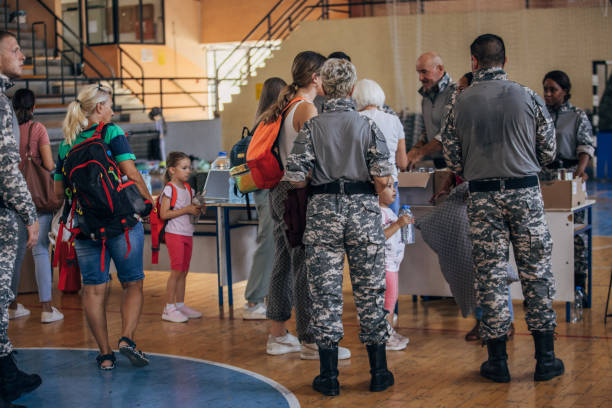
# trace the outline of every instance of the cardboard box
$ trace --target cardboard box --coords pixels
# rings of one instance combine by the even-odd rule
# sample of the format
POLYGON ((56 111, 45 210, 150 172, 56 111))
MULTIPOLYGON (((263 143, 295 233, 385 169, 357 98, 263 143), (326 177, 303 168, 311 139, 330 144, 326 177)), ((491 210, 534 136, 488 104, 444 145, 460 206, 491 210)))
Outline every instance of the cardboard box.
POLYGON ((587 198, 586 185, 581 178, 576 178, 573 180, 563 180, 545 181, 541 182, 541 188, 544 204, 544 208, 549 209, 570 209, 584 204, 587 198))
POLYGON ((431 205, 430 200, 434 194, 438 192, 443 185, 445 180, 451 172, 447 170, 437 170, 434 172, 402 172, 398 173, 398 184, 401 204, 416 205, 431 205))

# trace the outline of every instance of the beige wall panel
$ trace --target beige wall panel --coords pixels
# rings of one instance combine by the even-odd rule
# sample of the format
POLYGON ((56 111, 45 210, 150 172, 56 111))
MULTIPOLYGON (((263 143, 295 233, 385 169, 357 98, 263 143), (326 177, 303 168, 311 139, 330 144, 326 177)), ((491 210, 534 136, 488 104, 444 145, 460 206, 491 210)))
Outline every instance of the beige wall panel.
POLYGON ((591 108, 591 64, 593 60, 612 59, 612 21, 599 7, 521 10, 500 12, 434 14, 402 16, 394 18, 378 17, 303 23, 282 46, 259 72, 225 108, 221 115, 224 147, 228 148, 239 139, 242 126, 251 126, 256 108, 255 85, 272 76, 279 76, 290 82, 290 67, 294 56, 302 50, 312 50, 327 54, 332 51, 343 50, 351 56, 360 78, 370 78, 379 82, 385 91, 388 103, 397 110, 420 111, 420 98, 417 92, 419 85, 414 65, 416 58, 425 51, 435 50, 443 57, 447 70, 455 80, 470 69, 469 45, 477 35, 489 32, 502 36, 506 42, 508 61, 507 70, 511 79, 526 85, 541 93, 541 80, 545 73, 554 69, 567 71, 573 83, 572 102, 583 108, 591 108))

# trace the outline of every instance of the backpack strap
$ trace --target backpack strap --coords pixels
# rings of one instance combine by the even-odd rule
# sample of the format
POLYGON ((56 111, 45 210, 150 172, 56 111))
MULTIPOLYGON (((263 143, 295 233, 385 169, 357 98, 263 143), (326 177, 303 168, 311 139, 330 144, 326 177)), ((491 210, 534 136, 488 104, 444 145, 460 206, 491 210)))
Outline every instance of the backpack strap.
POLYGON ((170 182, 166 185, 169 185, 171 188, 170 209, 172 210, 175 207, 178 196, 176 188, 173 184, 173 183, 170 182))

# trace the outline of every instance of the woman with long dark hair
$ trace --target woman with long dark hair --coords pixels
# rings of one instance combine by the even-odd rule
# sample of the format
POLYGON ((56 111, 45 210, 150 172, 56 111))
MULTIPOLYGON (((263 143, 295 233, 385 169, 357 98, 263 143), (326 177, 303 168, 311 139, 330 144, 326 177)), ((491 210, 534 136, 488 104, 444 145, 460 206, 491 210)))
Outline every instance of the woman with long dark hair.
MULTIPOLYGON (((55 167, 52 155, 49 137, 45 126, 39 122, 33 121, 33 116, 35 104, 35 95, 30 89, 18 89, 13 97, 13 105, 19 124, 21 137, 19 149, 22 163, 28 160, 27 153, 31 154, 31 159, 44 167, 47 171, 52 171, 55 167)), ((32 249, 35 267, 35 274, 41 307, 41 323, 49 323, 63 319, 64 315, 56 308, 51 305, 52 295, 52 271, 49 252, 49 239, 48 234, 50 229, 53 213, 37 211, 40 225, 39 236, 37 243, 32 249)), ((13 315, 26 315, 30 312, 15 301, 8 307, 13 311, 13 315)), ((19 273, 14 275, 14 294, 19 282, 19 273)), ((18 261, 21 265, 22 256, 18 261)))
MULTIPOLYGON (((268 294, 270 278, 274 260, 274 238, 273 231, 274 225, 271 218, 269 202, 269 190, 256 190, 253 194, 258 217, 257 246, 253 255, 253 262, 245 290, 245 298, 247 302, 244 307, 243 314, 243 319, 250 320, 266 319, 266 307, 264 299, 268 294)), ((255 118, 254 129, 258 125, 264 112, 276 102, 281 91, 287 84, 283 79, 276 77, 271 77, 264 82, 255 118)))

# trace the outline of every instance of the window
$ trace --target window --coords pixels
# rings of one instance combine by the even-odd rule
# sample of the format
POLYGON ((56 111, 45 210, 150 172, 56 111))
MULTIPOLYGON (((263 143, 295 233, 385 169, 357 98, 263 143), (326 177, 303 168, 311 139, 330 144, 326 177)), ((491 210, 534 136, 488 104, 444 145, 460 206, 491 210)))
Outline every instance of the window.
POLYGON ((164 0, 86 0, 86 8, 88 44, 92 45, 119 43, 136 43, 159 44, 165 43, 164 26, 164 0))

